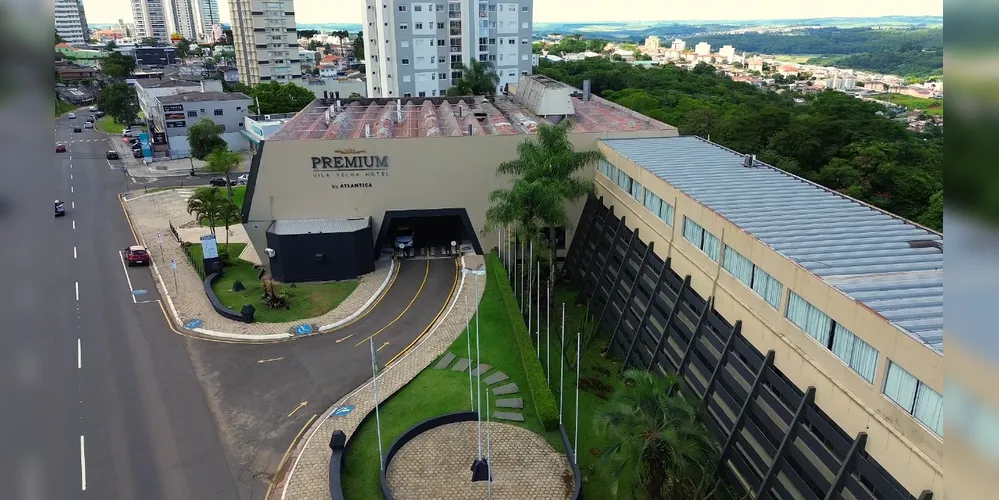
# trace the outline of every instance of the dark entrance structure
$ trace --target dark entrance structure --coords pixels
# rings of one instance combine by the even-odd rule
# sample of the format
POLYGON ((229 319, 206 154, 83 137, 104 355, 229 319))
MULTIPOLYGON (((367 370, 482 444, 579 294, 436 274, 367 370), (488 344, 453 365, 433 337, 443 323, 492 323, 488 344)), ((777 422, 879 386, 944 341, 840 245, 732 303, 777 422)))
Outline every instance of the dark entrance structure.
POLYGON ((332 281, 354 279, 375 269, 371 251, 372 229, 369 216, 355 219, 327 219, 281 220, 274 221, 266 232, 267 247, 265 252, 268 256, 271 273, 276 280, 283 282, 332 281))
POLYGON ((412 232, 413 246, 416 250, 416 255, 420 255, 420 250, 431 247, 448 248, 453 240, 459 244, 471 244, 477 254, 483 253, 480 243, 471 224, 466 210, 462 208, 452 208, 450 209, 401 210, 386 211, 374 247, 376 258, 384 249, 392 247, 395 235, 407 230, 412 232))

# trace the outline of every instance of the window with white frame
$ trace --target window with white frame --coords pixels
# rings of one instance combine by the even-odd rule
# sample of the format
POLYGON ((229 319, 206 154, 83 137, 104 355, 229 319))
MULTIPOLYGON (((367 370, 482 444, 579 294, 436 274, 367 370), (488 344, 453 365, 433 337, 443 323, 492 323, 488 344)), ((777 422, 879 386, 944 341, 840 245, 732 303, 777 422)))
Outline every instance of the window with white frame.
POLYGON ((661 220, 669 226, 672 226, 674 211, 673 206, 667 203, 654 193, 646 189, 645 193, 644 206, 661 220))
POLYGON ((713 260, 717 261, 719 257, 719 251, 720 241, 712 234, 685 216, 684 220, 683 235, 689 242, 709 256, 713 260))
POLYGON ((726 245, 723 257, 723 268, 742 282, 770 304, 774 309, 779 309, 782 297, 783 287, 780 282, 754 264, 748 259, 726 245))
POLYGON ((788 303, 785 317, 824 347, 832 352, 868 382, 873 382, 877 367, 878 351, 849 330, 833 321, 830 317, 792 291, 788 294, 788 303))
POLYGON ((529 6, 522 6, 521 9, 522 12, 528 12, 529 10, 529 6))
POLYGON ((410 64, 410 60, 407 58, 401 58, 401 64, 404 65, 408 65, 410 64))
POLYGON ((402 23, 399 25, 399 29, 402 30, 408 30, 408 24, 404 23, 402 23))
POLYGON ((407 6, 405 5, 402 5, 398 6, 398 11, 401 12, 406 12, 407 10, 407 6))
POLYGON ((883 391, 885 395, 939 436, 943 437, 943 397, 938 393, 893 362, 889 360, 883 391))

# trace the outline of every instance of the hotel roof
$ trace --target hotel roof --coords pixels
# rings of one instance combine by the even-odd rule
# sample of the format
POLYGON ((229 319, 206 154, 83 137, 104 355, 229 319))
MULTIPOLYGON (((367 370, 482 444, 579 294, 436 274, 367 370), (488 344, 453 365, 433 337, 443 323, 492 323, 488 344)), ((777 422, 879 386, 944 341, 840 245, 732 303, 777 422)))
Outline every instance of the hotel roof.
MULTIPOLYGON (((316 100, 300 112, 274 135, 271 140, 337 139, 458 136, 470 135, 525 135, 534 134, 539 123, 549 123, 548 119, 535 114, 514 96, 497 95, 488 99, 481 97, 381 98, 341 99, 337 109, 335 100, 316 100)), ((595 96, 585 101, 579 91, 570 97, 575 113, 564 117, 573 123, 572 131, 576 133, 657 130, 671 130, 670 126, 595 96)))
POLYGON ((805 268, 830 285, 884 318, 901 331, 943 355, 943 238, 940 234, 760 162, 751 167, 742 166, 745 156, 697 137, 685 136, 668 138, 604 139, 604 144, 683 192, 781 254, 805 268))

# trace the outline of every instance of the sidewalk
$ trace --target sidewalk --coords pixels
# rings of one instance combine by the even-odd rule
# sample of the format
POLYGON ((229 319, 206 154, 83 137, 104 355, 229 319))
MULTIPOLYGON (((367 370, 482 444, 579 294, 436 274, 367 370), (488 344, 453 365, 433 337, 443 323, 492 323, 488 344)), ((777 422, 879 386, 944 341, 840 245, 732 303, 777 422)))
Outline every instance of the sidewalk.
MULTIPOLYGON (((171 221, 175 226, 194 225, 194 217, 186 213, 186 200, 194 191, 190 189, 178 189, 146 194, 137 193, 135 197, 126 197, 124 203, 134 229, 140 239, 149 249, 153 257, 153 269, 159 291, 163 295, 167 308, 178 325, 209 338, 243 341, 274 341, 292 338, 297 327, 307 324, 312 326, 311 332, 334 330, 367 309, 385 289, 394 269, 394 262, 378 261, 375 271, 361 277, 360 284, 340 305, 320 317, 285 323, 242 323, 224 318, 215 311, 204 292, 203 283, 169 229, 171 221), (176 284, 168 264, 172 258, 177 263, 176 284), (162 235, 162 249, 157 242, 157 232, 162 235)), ((196 235, 207 233, 207 229, 193 228, 184 231, 185 237, 198 241, 196 235)), ((230 242, 237 241, 230 237, 230 242)))
MULTIPOLYGON (((188 175, 191 169, 192 162, 197 172, 207 175, 203 170, 208 164, 204 161, 191 158, 169 159, 156 159, 147 166, 143 163, 143 159, 134 157, 129 144, 123 142, 121 136, 117 134, 106 134, 108 139, 118 153, 121 161, 129 170, 129 174, 133 177, 162 177, 188 175)), ((242 160, 234 173, 233 178, 242 173, 248 172, 252 155, 246 151, 240 152, 242 160)))
MULTIPOLYGON (((349 440, 362 421, 374 408, 374 397, 369 381, 337 402, 333 407, 322 414, 289 456, 292 464, 282 483, 276 484, 271 498, 286 500, 329 500, 329 476, 330 450, 328 444, 334 430, 342 430, 349 440), (348 404, 354 406, 354 410, 344 417, 332 416, 332 409, 348 404)), ((446 351, 464 330, 467 321, 459 314, 451 314, 455 304, 464 302, 467 295, 471 304, 477 304, 485 291, 485 287, 480 288, 478 296, 466 281, 473 272, 485 276, 485 265, 483 256, 474 255, 462 257, 462 276, 459 286, 444 315, 419 343, 381 373, 378 379, 379 399, 383 401, 408 383, 446 351)))

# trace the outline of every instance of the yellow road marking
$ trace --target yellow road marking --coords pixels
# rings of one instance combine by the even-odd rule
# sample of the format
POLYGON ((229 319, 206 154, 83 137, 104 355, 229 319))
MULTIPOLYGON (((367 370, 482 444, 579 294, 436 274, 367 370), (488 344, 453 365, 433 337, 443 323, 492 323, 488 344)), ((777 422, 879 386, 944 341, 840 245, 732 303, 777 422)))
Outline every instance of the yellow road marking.
POLYGON ((355 347, 362 345, 370 339, 376 336, 384 331, 400 319, 408 311, 418 298, 424 287, 429 275, 430 264, 430 260, 427 260, 427 264, 423 281, 412 299, 409 303, 399 315, 389 323, 373 334, 357 343, 355 347))
POLYGON ((451 290, 448 297, 441 309, 435 317, 419 335, 406 347, 400 352, 390 359, 384 366, 387 367, 407 352, 424 337, 443 314, 454 295, 457 286, 459 274, 459 260, 455 259, 455 278, 453 282, 451 290))
MULTIPOLYGON (((369 314, 376 309, 379 304, 389 292, 394 285, 400 272, 402 261, 396 262, 395 271, 391 280, 384 290, 382 292, 381 296, 369 307, 367 311, 348 323, 332 331, 337 331, 342 330, 366 317, 369 314)), ((354 335, 353 333, 337 341, 338 343, 354 335)))
POLYGON ((292 451, 301 438, 304 433, 318 416, 318 414, 314 414, 305 424, 301 429, 288 447, 279 464, 265 494, 265 500, 269 499, 275 484, 283 478, 283 470, 292 451))
POLYGON ((289 412, 288 417, 290 417, 293 415, 298 411, 306 406, 308 402, 306 401, 302 401, 290 414, 289 412))

